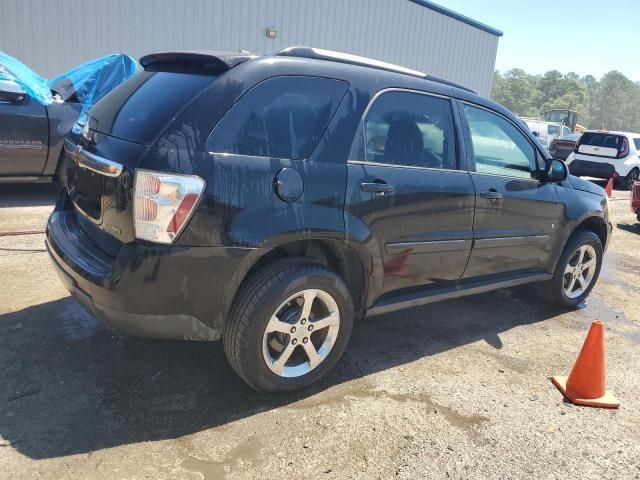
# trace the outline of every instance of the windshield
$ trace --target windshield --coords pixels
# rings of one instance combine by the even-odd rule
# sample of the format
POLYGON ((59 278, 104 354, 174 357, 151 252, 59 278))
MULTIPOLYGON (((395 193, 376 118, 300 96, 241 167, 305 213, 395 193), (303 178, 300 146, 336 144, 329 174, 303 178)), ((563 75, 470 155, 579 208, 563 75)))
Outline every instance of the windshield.
POLYGON ((548 112, 547 117, 548 121, 556 123, 567 124, 568 122, 568 116, 566 112, 560 111, 550 111, 552 112, 548 112))

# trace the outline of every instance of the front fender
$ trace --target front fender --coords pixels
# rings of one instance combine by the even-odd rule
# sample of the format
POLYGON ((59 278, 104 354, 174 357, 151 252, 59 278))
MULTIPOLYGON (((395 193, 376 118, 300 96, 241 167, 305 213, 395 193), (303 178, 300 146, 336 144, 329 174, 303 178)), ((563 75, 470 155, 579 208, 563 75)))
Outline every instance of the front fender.
POLYGON ((610 220, 607 215, 607 199, 602 195, 572 188, 568 182, 557 188, 562 207, 559 222, 559 227, 562 234, 558 236, 558 240, 554 246, 554 250, 549 267, 551 272, 555 270, 557 263, 568 240, 578 229, 586 225, 590 227, 597 225, 600 230, 599 235, 604 231, 603 249, 607 246, 611 231, 610 220))

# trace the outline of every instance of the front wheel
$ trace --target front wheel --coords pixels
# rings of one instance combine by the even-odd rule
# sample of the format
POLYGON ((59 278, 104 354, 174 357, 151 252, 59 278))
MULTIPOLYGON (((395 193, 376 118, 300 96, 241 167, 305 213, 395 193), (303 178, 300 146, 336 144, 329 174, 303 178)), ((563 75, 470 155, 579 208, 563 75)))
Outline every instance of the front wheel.
POLYGON ((574 308, 587 298, 595 284, 600 272, 603 256, 603 248, 599 237, 591 231, 580 231, 570 239, 565 247, 556 267, 554 275, 551 280, 537 284, 537 293, 544 301, 565 307, 574 308))
POLYGON ((277 261, 258 272, 239 293, 223 334, 225 353, 233 369, 252 387, 262 392, 290 392, 307 387, 332 369, 344 352, 352 330, 354 311, 352 299, 345 284, 339 276, 325 267, 311 263, 303 259, 288 259, 277 261))

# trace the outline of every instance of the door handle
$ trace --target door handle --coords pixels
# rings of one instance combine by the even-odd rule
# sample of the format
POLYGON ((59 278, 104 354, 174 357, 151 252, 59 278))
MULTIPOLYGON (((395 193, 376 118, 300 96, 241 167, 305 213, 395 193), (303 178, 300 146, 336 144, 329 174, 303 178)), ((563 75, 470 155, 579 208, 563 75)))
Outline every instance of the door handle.
POLYGON ((489 189, 491 190, 487 191, 480 192, 480 196, 489 200, 490 201, 494 201, 499 200, 503 198, 503 195, 495 190, 496 189, 489 189))
POLYGON ((382 182, 362 182, 360 187, 362 191, 372 192, 378 195, 383 195, 386 193, 391 193, 394 189, 392 185, 382 182))

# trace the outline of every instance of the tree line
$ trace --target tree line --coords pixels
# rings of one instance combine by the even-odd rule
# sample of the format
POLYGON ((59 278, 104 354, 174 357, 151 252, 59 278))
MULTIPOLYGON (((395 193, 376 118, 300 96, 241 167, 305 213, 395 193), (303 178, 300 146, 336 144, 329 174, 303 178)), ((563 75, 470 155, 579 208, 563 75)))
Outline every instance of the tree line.
POLYGON ((618 71, 609 71, 599 81, 592 75, 581 76, 572 72, 564 74, 556 70, 549 71, 542 75, 533 75, 516 68, 503 73, 495 72, 491 97, 519 116, 541 117, 543 113, 553 108, 578 110, 578 123, 590 129, 622 130, 640 133, 640 81, 635 83, 618 71))

